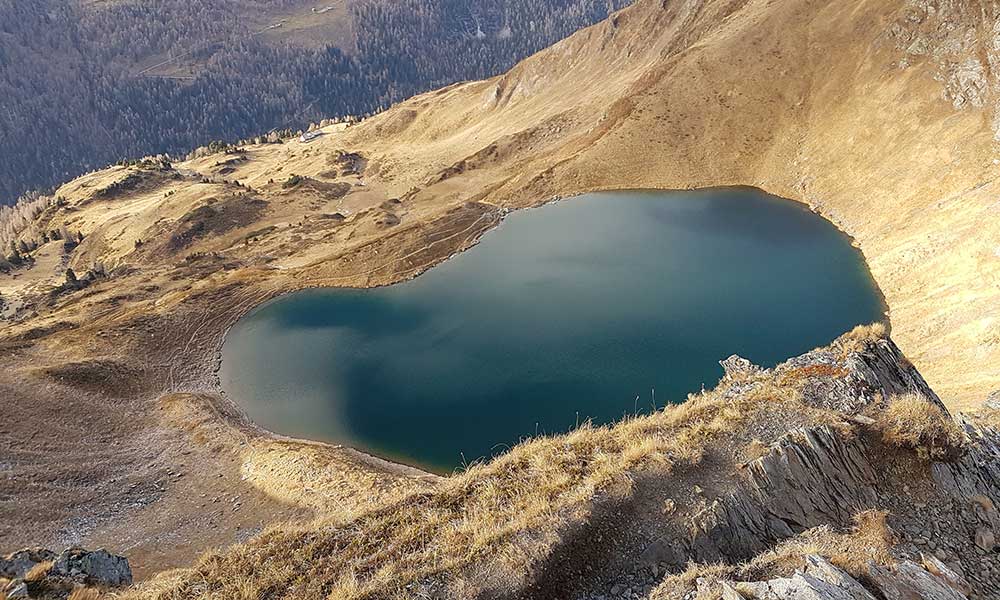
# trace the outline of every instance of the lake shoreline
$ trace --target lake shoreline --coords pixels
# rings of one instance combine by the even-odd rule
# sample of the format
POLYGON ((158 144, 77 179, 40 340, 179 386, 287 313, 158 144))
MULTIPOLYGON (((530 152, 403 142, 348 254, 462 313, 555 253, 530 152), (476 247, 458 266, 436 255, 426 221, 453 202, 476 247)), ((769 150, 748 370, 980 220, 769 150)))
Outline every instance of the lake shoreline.
MULTIPOLYGON (((230 337, 233 325, 237 322, 271 310, 276 302, 289 299, 293 295, 308 290, 337 289, 345 291, 356 290, 376 290, 410 281, 422 274, 463 254, 463 260, 470 260, 466 251, 480 244, 488 233, 495 231, 508 215, 515 211, 504 212, 501 219, 492 227, 483 231, 460 252, 454 253, 440 259, 426 269, 394 282, 373 286, 343 286, 339 287, 321 286, 305 286, 278 294, 251 308, 227 327, 216 350, 213 367, 213 387, 228 399, 235 405, 240 406, 239 399, 232 399, 233 391, 225 389, 222 379, 223 346, 230 337)), ((828 225, 854 249, 862 262, 860 266, 871 288, 878 297, 878 302, 881 307, 879 312, 882 317, 887 317, 886 313, 885 296, 874 280, 868 268, 863 254, 858 250, 856 242, 822 214, 804 202, 794 201, 795 205, 801 206, 812 215, 818 215, 824 224, 828 225)), ((747 186, 729 186, 694 190, 699 194, 705 194, 705 198, 726 197, 733 194, 750 194, 773 199, 784 205, 789 199, 774 196, 758 188, 747 186)), ((369 445, 343 440, 325 440, 329 443, 338 443, 345 444, 367 454, 420 469, 427 470, 426 464, 418 460, 408 460, 403 456, 393 453, 387 453, 369 445)), ((687 190, 645 190, 624 189, 620 190, 602 190, 597 194, 621 192, 639 197, 658 194, 669 197, 685 192, 687 190)), ((521 214, 567 200, 589 195, 589 193, 571 196, 550 198, 527 208, 516 211, 521 214)), ((308 435, 295 434, 291 436, 276 434, 282 439, 294 439, 299 437, 316 440, 316 434, 308 435)), ((453 468, 461 469, 461 464, 446 468, 431 468, 432 472, 441 474, 449 472, 453 468)), ((757 201, 749 197, 745 199, 732 199, 726 201, 739 203, 757 201)), ((599 201, 613 203, 625 201, 611 198, 604 198, 599 201)), ((522 440, 532 437, 530 433, 520 435, 518 439, 522 440)), ((762 206, 754 209, 755 215, 766 208, 762 206)), ((697 384, 690 388, 686 388, 689 393, 697 390, 697 384)), ((775 363, 788 356, 782 356, 770 361, 775 363)), ((277 397, 271 393, 269 402, 274 402, 277 397)), ((701 384, 710 384, 715 380, 704 380, 701 384)), ((721 356, 710 362, 713 364, 725 356, 721 356)), ((508 438, 507 443, 516 443, 515 439, 508 438)), ((336 364, 343 364, 344 356, 336 364)), ((613 422, 602 418, 599 422, 613 422)), ((815 345, 822 345, 823 340, 819 340, 815 345)), ((301 394, 292 394, 292 397, 301 397, 301 394)), ((697 198, 693 198, 689 201, 702 201, 697 198)), ((682 204, 690 200, 678 200, 682 204)), ((312 357, 312 353, 307 353, 307 357, 312 357)), ((563 218, 567 217, 567 213, 563 213, 563 218)), ((235 391, 237 398, 241 395, 235 391)), ((275 427, 268 426, 269 431, 275 427)), ((843 333, 838 330, 836 334, 843 333)))

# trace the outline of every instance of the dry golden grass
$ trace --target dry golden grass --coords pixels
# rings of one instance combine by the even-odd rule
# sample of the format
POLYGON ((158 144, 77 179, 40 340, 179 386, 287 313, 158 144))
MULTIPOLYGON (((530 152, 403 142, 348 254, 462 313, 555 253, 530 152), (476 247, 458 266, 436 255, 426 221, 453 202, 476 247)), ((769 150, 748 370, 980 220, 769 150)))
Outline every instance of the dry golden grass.
POLYGON ((739 569, 741 577, 751 579, 764 579, 787 575, 793 571, 804 566, 804 555, 814 554, 825 557, 833 564, 854 576, 867 574, 868 562, 884 565, 892 561, 891 549, 895 543, 895 537, 886 522, 888 512, 869 510, 855 515, 855 526, 848 533, 838 533, 826 526, 815 528, 784 542, 771 551, 761 554, 739 569))
POLYGON ((866 325, 860 325, 840 337, 835 344, 841 351, 842 356, 846 357, 849 354, 863 351, 868 345, 881 339, 885 339, 888 335, 888 328, 886 324, 882 322, 878 322, 866 325))
POLYGON ((890 398, 886 406, 873 415, 876 421, 875 426, 881 433, 883 441, 892 445, 915 450, 923 458, 935 460, 953 458, 961 453, 967 442, 967 438, 959 425, 952 419, 943 413, 940 408, 919 394, 910 393, 890 398))
POLYGON ((788 576, 805 566, 805 555, 816 555, 825 557, 833 564, 854 576, 861 576, 867 573, 867 566, 870 561, 880 565, 887 565, 894 561, 890 551, 897 540, 886 523, 887 512, 871 510, 856 514, 854 527, 846 532, 837 532, 826 526, 810 529, 741 565, 703 564, 691 563, 684 572, 666 578, 652 594, 651 600, 673 600, 681 597, 694 588, 698 579, 704 579, 707 584, 707 592, 698 596, 699 600, 714 600, 721 597, 721 582, 726 581, 757 581, 788 576))
POLYGON ((92 588, 78 587, 73 590, 67 600, 99 600, 100 596, 99 590, 92 588))
POLYGON ((753 439, 744 447, 743 452, 744 461, 747 462, 753 461, 766 455, 770 449, 770 446, 758 439, 753 439))
POLYGON ((54 564, 51 560, 46 562, 38 563, 28 571, 24 576, 24 580, 28 582, 37 582, 44 579, 52 568, 54 564))
POLYGON ((488 463, 474 465, 465 472, 444 480, 436 490, 407 493, 402 499, 364 513, 347 522, 334 521, 296 530, 271 530, 247 544, 206 555, 195 568, 168 585, 157 582, 140 587, 131 598, 256 598, 278 589, 287 597, 326 597, 339 600, 366 598, 411 598, 421 586, 445 590, 448 597, 471 597, 479 594, 494 595, 521 588, 531 572, 556 549, 565 535, 588 520, 599 498, 613 502, 630 496, 636 475, 654 472, 660 479, 699 464, 708 447, 737 432, 761 412, 799 401, 796 391, 763 380, 754 389, 731 398, 717 391, 692 396, 687 402, 652 415, 632 418, 612 426, 597 427, 587 423, 569 434, 530 440, 488 463))
POLYGON ((779 381, 783 384, 788 385, 792 385, 810 378, 823 377, 841 377, 846 376, 849 372, 845 367, 838 365, 816 364, 790 369, 781 373, 779 381))

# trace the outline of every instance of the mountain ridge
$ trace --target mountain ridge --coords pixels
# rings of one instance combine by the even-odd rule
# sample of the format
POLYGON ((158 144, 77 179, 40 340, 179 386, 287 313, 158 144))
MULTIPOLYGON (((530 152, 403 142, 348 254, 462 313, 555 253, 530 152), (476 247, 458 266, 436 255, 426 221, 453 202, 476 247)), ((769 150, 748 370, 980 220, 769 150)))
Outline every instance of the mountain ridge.
MULTIPOLYGON (((218 346, 228 324, 253 307, 284 292, 319 285, 375 286, 407 279, 475 243, 509 211, 595 189, 752 185, 810 205, 857 240, 891 309, 892 336, 949 410, 978 409, 1000 384, 997 285, 1000 263, 996 194, 995 93, 981 39, 995 18, 986 2, 936 9, 928 2, 856 0, 841 3, 696 0, 671 3, 642 1, 522 62, 504 77, 455 85, 410 99, 360 124, 320 126, 317 138, 224 148, 175 164, 146 163, 94 172, 60 187, 55 201, 19 233, 22 240, 65 228, 77 241, 50 240, 31 252, 32 265, 0 278, 0 295, 9 301, 2 343, 11 365, 0 377, 18 427, 5 442, 21 463, 0 489, 22 507, 51 506, 25 513, 25 529, 42 538, 59 540, 80 517, 81 479, 93 483, 109 506, 143 506, 83 522, 78 538, 133 548, 140 574, 189 563, 190 559, 164 549, 171 535, 186 535, 192 548, 218 547, 239 539, 231 527, 333 515, 339 523, 370 523, 373 509, 398 493, 440 502, 435 482, 338 448, 245 433, 253 429, 219 393, 214 371, 218 346), (92 413, 87 422, 98 439, 116 439, 120 446, 93 465, 66 464, 60 457, 93 448, 41 425, 92 413), (219 495, 217 481, 253 500, 244 510, 212 512, 212 522, 228 529, 213 533, 201 512, 189 513, 201 493, 219 495), (49 491, 28 484, 41 474, 67 484, 49 491), (122 472, 136 473, 139 492, 120 489, 122 472), (189 464, 181 484, 165 475, 179 463, 189 464), (65 267, 90 274, 67 286, 65 267)), ((652 437, 637 455, 685 463, 666 435, 652 437)), ((238 561, 242 547, 202 562, 223 589, 231 583, 216 566, 238 561)), ((895 451, 886 454, 931 477, 943 467, 895 451)), ((811 414, 779 392, 788 428, 811 414)), ((0 524, 2 544, 26 545, 26 533, 0 524)), ((630 464, 619 473, 642 479, 623 451, 605 459, 630 464)), ((747 410, 746 420, 765 423, 777 414, 747 410)), ((557 462, 570 471, 581 457, 574 449, 557 462)), ((841 383, 836 362, 815 367, 841 383)), ((570 510, 591 511, 589 491, 570 510)), ((611 445, 625 443, 617 434, 598 434, 611 445)), ((325 530, 307 527, 300 542, 325 530)), ((299 533, 271 532, 267 541, 299 533)))
MULTIPOLYGON (((997 352, 997 337, 987 333, 997 316, 986 299, 997 276, 995 231, 976 231, 992 210, 988 192, 996 176, 992 104, 955 106, 953 99, 968 94, 932 55, 901 55, 891 34, 908 39, 899 29, 900 9, 889 4, 860 3, 866 18, 827 7, 813 15, 809 3, 792 3, 778 12, 759 3, 735 3, 713 6, 728 15, 705 16, 709 28, 728 19, 730 30, 750 19, 759 27, 728 41, 721 24, 715 35, 727 41, 709 64, 726 64, 726 72, 702 70, 673 55, 652 73, 641 69, 594 83, 595 75, 579 78, 582 87, 625 90, 612 102, 582 98, 574 90, 573 58, 549 66, 557 75, 546 98, 572 98, 564 104, 606 107, 585 121, 574 140, 564 135, 565 146, 547 146, 532 155, 543 157, 530 182, 521 175, 503 180, 490 194, 518 206, 549 197, 617 187, 679 188, 745 184, 808 203, 854 237, 866 255, 894 313, 913 310, 915 315, 893 320, 899 340, 937 386, 956 386, 954 377, 938 377, 933 362, 920 363, 923 353, 941 357, 943 349, 924 349, 919 344, 955 336, 942 324, 950 318, 947 297, 927 315, 912 303, 927 296, 934 278, 976 296, 978 322, 967 327, 981 330, 976 341, 951 340, 951 346, 967 346, 970 379, 982 379, 979 354, 997 352), (732 66, 729 57, 740 52, 732 45, 775 39, 787 20, 818 21, 817 27, 840 44, 847 38, 855 58, 839 57, 838 66, 818 76, 799 77, 780 59, 789 74, 772 87, 764 83, 780 70, 764 62, 754 71, 755 54, 732 66), (961 282, 942 264, 917 265, 899 254, 934 257, 940 249, 962 255, 960 262, 968 265, 961 282), (878 212, 906 217, 907 227, 928 229, 929 244, 892 230, 878 212), (932 229, 918 214, 932 209, 955 226, 932 229), (887 281, 884 273, 907 267, 921 282, 887 281), (906 321, 934 327, 933 335, 909 336, 906 321), (842 85, 865 77, 863 92, 845 97, 842 85), (969 205, 965 215, 955 215, 944 205, 959 199, 969 205), (880 152, 878 134, 889 136, 890 153, 880 152), (695 82, 708 76, 720 78, 705 90, 695 82), (855 43, 853 36, 866 32, 873 46, 855 43), (956 145, 943 156, 944 140, 955 140, 956 145), (663 98, 669 98, 667 110, 656 110, 663 98)), ((462 87, 468 115, 479 110, 475 95, 491 96, 493 84, 510 94, 521 85, 530 86, 531 70, 556 59, 568 45, 606 48, 616 44, 617 56, 626 55, 648 37, 615 40, 610 21, 590 29, 517 66, 507 77, 462 87)), ((522 126, 502 107, 476 122, 476 130, 463 130, 461 119, 449 105, 444 116, 425 112, 424 119, 440 119, 439 129, 459 138, 495 137, 482 131, 495 119, 523 134, 546 124, 544 118, 522 126)), ((646 1, 626 10, 618 19, 644 20, 652 31, 661 20, 697 23, 699 3, 680 3, 664 10, 646 1)), ((808 55, 807 40, 788 37, 773 49, 761 49, 760 55, 780 52, 807 67, 822 64, 829 43, 825 39, 808 55)), ((399 118, 392 110, 363 129, 407 150, 405 133, 385 138, 379 121, 399 118)), ((955 391, 967 405, 983 398, 997 378, 955 391)), ((560 109, 536 108, 526 96, 521 112, 566 121, 560 109)), ((420 132, 424 152, 434 155, 449 139, 438 142, 432 132, 420 132)), ((953 35, 959 39, 980 26, 975 20, 953 35)), ((401 158, 400 178, 418 166, 401 158)), ((661 50, 654 45, 646 50, 652 62, 661 50)), ((456 151, 449 156, 455 164, 466 158, 456 151)), ((655 38, 666 44, 675 39, 667 33, 655 38)), ((400 112, 424 101, 417 99, 400 107, 400 112)))

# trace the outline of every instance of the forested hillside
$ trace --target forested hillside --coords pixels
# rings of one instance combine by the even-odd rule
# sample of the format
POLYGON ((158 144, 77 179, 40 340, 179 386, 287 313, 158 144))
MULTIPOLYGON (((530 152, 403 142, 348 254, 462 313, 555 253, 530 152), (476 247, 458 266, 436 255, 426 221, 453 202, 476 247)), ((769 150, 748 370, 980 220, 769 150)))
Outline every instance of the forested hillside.
POLYGON ((74 0, 0 0, 0 203, 9 203, 27 190, 50 186, 78 173, 126 157, 183 152, 214 139, 236 139, 278 128, 296 128, 319 118, 369 113, 410 95, 456 81, 486 77, 501 72, 520 59, 631 2, 623 0, 331 0, 334 4, 319 5, 298 0, 121 0, 113 2, 74 0))

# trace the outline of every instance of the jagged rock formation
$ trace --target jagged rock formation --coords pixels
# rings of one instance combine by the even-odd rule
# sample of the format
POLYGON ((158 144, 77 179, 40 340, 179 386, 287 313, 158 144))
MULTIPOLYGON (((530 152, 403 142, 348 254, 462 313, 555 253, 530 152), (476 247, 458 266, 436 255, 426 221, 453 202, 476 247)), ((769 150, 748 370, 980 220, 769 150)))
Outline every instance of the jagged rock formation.
MULTIPOLYGON (((262 563, 296 543, 317 550, 315 559, 272 572, 275 588, 328 597, 326 584, 348 586, 336 540, 362 540, 391 516, 426 525, 418 541, 394 539, 407 527, 386 528, 408 560, 358 550, 361 563, 381 566, 413 589, 470 598, 478 590, 540 598, 617 594, 646 596, 699 548, 734 561, 812 523, 807 506, 835 527, 857 506, 889 511, 899 561, 930 553, 962 571, 979 597, 996 596, 995 474, 977 461, 995 460, 994 434, 987 421, 969 421, 966 455, 934 461, 886 441, 878 418, 891 395, 909 390, 952 409, 976 408, 1000 386, 998 164, 994 126, 993 51, 997 17, 992 2, 817 1, 638 0, 632 8, 527 60, 502 77, 454 86, 410 100, 355 127, 327 127, 318 139, 233 148, 173 165, 175 175, 108 197, 99 193, 149 168, 141 165, 108 169, 65 184, 54 202, 16 235, 46 240, 16 276, 0 276, 6 320, 0 338, 7 362, 0 373, 5 415, 0 495, 19 511, 16 525, 0 520, 0 544, 12 549, 43 540, 50 546, 104 539, 156 558, 179 535, 191 545, 156 566, 182 566, 196 551, 232 544, 261 522, 329 515, 335 525, 304 538, 276 533, 244 550, 262 563), (431 482, 348 450, 275 439, 249 424, 217 392, 215 353, 224 331, 239 315, 283 292, 318 285, 375 286, 408 279, 470 245, 512 210, 593 189, 751 185, 806 202, 854 236, 891 310, 894 337, 909 359, 887 342, 877 349, 840 344, 770 370, 734 369, 718 390, 660 418, 519 450, 471 475, 431 482), (233 223, 180 245, 169 241, 220 206, 246 208, 233 223), (81 273, 106 263, 109 277, 48 300, 69 267, 81 273), (549 491, 545 483, 566 483, 567 488, 522 506, 513 492, 492 504, 467 490, 549 491), (244 509, 206 514, 200 495, 241 497, 244 509), (519 508, 502 534, 480 521, 512 506, 519 508), (64 228, 84 235, 70 252, 50 235, 64 228), (364 157, 358 172, 337 163, 345 155, 364 157), (800 506, 787 497, 792 490, 818 494, 800 506), (282 187, 295 175, 325 184, 282 187), (417 520, 416 506, 438 515, 441 522, 417 520), (420 492, 419 503, 395 498, 420 492), (287 578, 306 570, 310 582, 287 578), (66 457, 93 456, 85 465, 66 457)), ((356 575, 375 597, 397 592, 371 568, 356 575)), ((239 556, 230 552, 213 563, 239 567, 239 556)), ((176 584, 185 592, 205 592, 193 579, 176 584)), ((213 585, 232 592, 220 571, 213 585)))
MULTIPOLYGON (((879 486, 891 485, 881 479, 868 440, 862 436, 845 438, 828 425, 793 431, 775 442, 766 454, 742 467, 745 483, 727 498, 715 501, 709 510, 695 518, 698 534, 688 554, 699 561, 710 562, 722 559, 746 559, 805 529, 831 523, 846 526, 859 511, 879 505, 879 486)), ((774 370, 779 377, 794 371, 826 370, 837 376, 810 378, 802 385, 803 402, 812 406, 833 410, 850 417, 892 395, 916 392, 946 412, 944 405, 894 343, 887 339, 879 340, 844 360, 828 349, 814 351, 788 361, 774 370)), ((968 498, 978 495, 1000 499, 1000 470, 992 466, 983 468, 995 451, 995 440, 969 425, 969 433, 979 441, 960 463, 936 463, 935 480, 947 480, 953 497, 968 498)), ((730 358, 726 376, 759 372, 759 368, 746 362, 735 372, 730 358)))
MULTIPOLYGON (((804 402, 836 411, 856 427, 856 432, 845 436, 842 427, 823 425, 799 429, 779 437, 762 456, 741 464, 734 488, 691 515, 689 536, 657 540, 647 548, 642 559, 658 561, 661 570, 682 570, 689 560, 704 563, 747 561, 812 528, 827 526, 847 527, 860 512, 871 509, 889 509, 899 535, 895 565, 869 564, 861 582, 820 557, 806 557, 806 568, 789 577, 750 583, 711 585, 701 580, 702 594, 721 593, 725 599, 752 598, 767 600, 807 598, 941 598, 992 597, 1000 591, 995 532, 1000 531, 995 503, 1000 497, 997 445, 1000 435, 991 427, 961 420, 971 443, 958 460, 934 462, 919 468, 926 476, 907 481, 895 459, 886 462, 888 448, 874 430, 876 420, 867 416, 888 396, 916 392, 945 410, 925 382, 890 340, 878 340, 845 357, 842 349, 820 349, 792 359, 769 372, 735 356, 725 360, 724 395, 735 400, 772 374, 781 377, 794 372, 827 373, 800 381, 804 402), (911 488, 924 484, 931 495, 915 502, 911 488), (930 523, 935 533, 926 532, 930 523)), ((611 598, 645 598, 634 574, 612 588, 611 598)), ((674 590, 661 586, 658 597, 675 598, 674 590)))
POLYGON ((875 595, 857 580, 822 557, 811 555, 805 557, 806 567, 789 578, 776 578, 768 581, 736 584, 722 583, 722 600, 869 600, 881 598, 901 600, 910 598, 924 600, 966 600, 967 585, 958 576, 934 558, 925 558, 925 567, 908 560, 900 563, 891 570, 873 566, 869 578, 879 596, 875 595))
POLYGON ((79 588, 90 588, 104 590, 129 586, 133 581, 132 572, 127 558, 112 554, 102 549, 91 551, 74 547, 65 550, 59 554, 40 548, 23 549, 0 559, 0 597, 12 600, 16 598, 54 600, 63 600, 79 588))
POLYGON ((696 534, 688 556, 700 562, 748 559, 772 547, 779 541, 810 528, 826 524, 846 525, 862 510, 877 505, 877 496, 874 486, 877 478, 873 465, 866 455, 864 445, 857 441, 846 441, 830 428, 824 427, 795 431, 782 438, 765 456, 753 461, 744 468, 745 483, 727 497, 716 501, 703 513, 695 516, 696 534))
MULTIPOLYGON (((809 528, 831 523, 845 525, 861 510, 893 504, 898 482, 882 473, 871 453, 876 451, 863 436, 846 441, 827 426, 788 434, 765 456, 750 463, 744 471, 745 483, 725 500, 715 502, 707 512, 696 517, 696 532, 690 555, 701 562, 736 559, 748 559, 809 528)), ((997 446, 998 433, 966 423, 967 432, 974 441, 968 453, 956 462, 936 462, 930 466, 940 508, 933 522, 938 531, 951 529, 949 539, 964 528, 964 534, 945 542, 939 537, 937 546, 950 548, 941 555, 951 560, 958 574, 934 556, 915 552, 929 571, 907 559, 890 569, 872 565, 867 581, 872 582, 880 598, 963 598, 972 589, 961 572, 971 570, 983 598, 1000 592, 1000 584, 994 571, 997 567, 995 532, 1000 531, 994 500, 1000 498, 997 446)), ((738 589, 751 593, 750 598, 875 598, 869 594, 847 594, 839 582, 816 576, 815 569, 828 564, 811 558, 806 571, 791 578, 743 585, 738 589)), ((925 550, 930 540, 921 537, 917 543, 925 550)), ((851 579, 847 587, 859 586, 851 579)))
POLYGON ((42 548, 37 547, 35 548, 23 549, 12 553, 6 557, 0 558, 0 577, 8 579, 14 579, 21 578, 32 568, 38 564, 54 560, 56 556, 52 551, 42 548))
MULTIPOLYGON (((603 434, 586 431, 534 443, 436 490, 397 501, 338 526, 306 533, 273 534, 234 552, 212 557, 195 572, 172 582, 171 594, 196 596, 230 590, 224 573, 267 556, 271 561, 264 586, 290 590, 278 597, 303 597, 333 590, 353 598, 344 577, 364 596, 385 598, 662 599, 709 597, 774 599, 991 598, 1000 592, 1000 565, 995 551, 1000 497, 1000 436, 989 424, 969 419, 955 425, 924 380, 890 339, 861 331, 768 370, 733 356, 725 361, 726 375, 717 388, 675 409, 614 426, 608 439, 627 439, 642 431, 654 437, 619 451, 630 456, 662 439, 667 467, 638 461, 620 472, 634 483, 625 494, 594 488, 569 505, 531 496, 531 511, 538 502, 553 502, 550 517, 533 526, 493 540, 482 555, 435 544, 467 526, 490 527, 479 511, 479 493, 550 485, 553 478, 574 476, 557 467, 552 473, 533 465, 532 455, 559 448, 585 468, 595 460, 582 449, 608 442, 589 438, 603 434), (914 398, 964 438, 947 459, 935 460, 889 437, 881 420, 899 398, 914 398), (884 514, 886 535, 876 540, 856 524, 860 515, 884 514), (362 563, 369 573, 394 572, 392 579, 352 579, 362 563), (420 525, 420 539, 409 539, 407 525, 387 526, 383 519, 401 523, 443 523, 420 525), (283 548, 309 548, 310 558, 284 559, 283 548), (683 460, 668 440, 686 438, 683 460), (681 576, 693 564, 705 574, 695 580, 681 576), (380 540, 366 555, 362 539, 380 540), (779 551, 793 566, 768 557, 779 551), (381 549, 407 547, 406 556, 381 549), (439 502, 456 512, 440 516, 439 502)), ((503 500, 516 503, 532 492, 524 491, 503 500)))
POLYGON ((132 585, 132 572, 128 561, 125 557, 113 555, 105 550, 89 551, 79 548, 72 548, 64 551, 55 559, 52 571, 53 575, 74 578, 80 578, 86 583, 110 587, 132 585))

